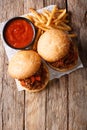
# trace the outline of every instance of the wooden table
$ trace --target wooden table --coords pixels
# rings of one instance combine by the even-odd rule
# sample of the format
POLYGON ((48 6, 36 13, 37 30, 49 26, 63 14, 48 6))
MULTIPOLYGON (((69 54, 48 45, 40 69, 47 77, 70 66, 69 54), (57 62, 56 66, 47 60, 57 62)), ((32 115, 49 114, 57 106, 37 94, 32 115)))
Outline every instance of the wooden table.
MULTIPOLYGON (((80 69, 68 75, 64 76, 59 79, 54 80, 49 83, 46 89, 41 92, 37 93, 33 93, 31 94, 25 91, 18 92, 14 79, 13 79, 7 74, 8 60, 1 39, 0 40, 0 130, 87 130, 87 68, 80 69)), ((87 0, 0 0, 0 22, 7 20, 12 17, 15 16, 19 16, 21 15, 29 12, 29 8, 32 7, 38 9, 51 4, 56 4, 60 7, 67 8, 71 13, 72 26, 78 35, 78 42, 80 53, 81 58, 85 66, 87 66, 87 0)))

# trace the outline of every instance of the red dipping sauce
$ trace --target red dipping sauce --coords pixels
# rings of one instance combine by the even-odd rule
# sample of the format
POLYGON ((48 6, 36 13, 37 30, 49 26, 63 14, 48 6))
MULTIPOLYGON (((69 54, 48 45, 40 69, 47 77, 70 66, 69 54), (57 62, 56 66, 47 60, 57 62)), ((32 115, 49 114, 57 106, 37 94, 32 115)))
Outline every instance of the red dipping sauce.
POLYGON ((32 23, 26 19, 21 17, 22 18, 18 17, 16 18, 14 18, 8 22, 4 29, 3 35, 5 40, 8 45, 14 48, 20 48, 18 49, 24 48, 30 45, 34 39, 35 35, 35 29, 32 23))

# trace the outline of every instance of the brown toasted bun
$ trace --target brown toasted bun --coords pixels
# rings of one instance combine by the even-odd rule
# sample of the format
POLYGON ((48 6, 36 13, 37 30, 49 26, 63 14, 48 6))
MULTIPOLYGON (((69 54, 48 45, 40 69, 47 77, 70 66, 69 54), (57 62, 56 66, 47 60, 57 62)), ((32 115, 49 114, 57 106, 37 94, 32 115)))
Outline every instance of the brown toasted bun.
POLYGON ((12 58, 9 63, 8 69, 8 73, 9 73, 11 77, 18 79, 23 79, 31 76, 35 73, 37 72, 40 67, 41 63, 41 59, 39 55, 38 56, 38 52, 37 54, 36 52, 32 50, 27 50, 29 51, 25 50, 27 51, 18 51, 12 58))
MULTIPOLYGON (((47 67, 46 64, 43 63, 44 69, 45 69, 47 73, 44 74, 46 74, 46 78, 44 84, 38 88, 29 89, 29 87, 23 86, 21 85, 23 88, 29 92, 38 92, 44 89, 45 89, 46 85, 47 86, 49 79, 49 72, 47 67)), ((19 83, 20 85, 20 81, 18 81, 19 83)))
POLYGON ((76 65, 78 61, 78 50, 76 46, 74 46, 74 53, 77 54, 77 57, 72 64, 70 64, 64 68, 57 68, 53 66, 49 63, 47 61, 47 63, 52 69, 62 72, 68 71, 74 68, 76 65))
POLYGON ((56 29, 53 29, 46 31, 44 34, 43 33, 39 39, 38 43, 37 50, 40 56, 44 59, 49 62, 54 62, 65 56, 68 52, 69 48, 70 40, 67 34, 64 32, 60 30, 56 29))

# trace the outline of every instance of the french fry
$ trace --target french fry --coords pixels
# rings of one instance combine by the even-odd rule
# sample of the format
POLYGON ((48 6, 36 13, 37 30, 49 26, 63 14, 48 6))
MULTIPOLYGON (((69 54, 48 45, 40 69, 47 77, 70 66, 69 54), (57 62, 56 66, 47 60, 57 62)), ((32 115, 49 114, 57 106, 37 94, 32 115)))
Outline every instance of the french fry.
POLYGON ((34 23, 40 23, 40 21, 35 17, 33 17, 34 23))
POLYGON ((50 25, 52 19, 56 11, 57 6, 55 5, 50 16, 46 25, 48 25, 46 26, 50 25))
POLYGON ((37 48, 37 43, 39 38, 41 34, 41 29, 38 29, 38 31, 33 45, 33 50, 35 50, 36 52, 37 48))
POLYGON ((62 13, 64 10, 65 9, 56 9, 56 13, 62 13))
POLYGON ((44 31, 48 31, 46 30, 51 29, 45 25, 40 23, 37 23, 34 25, 44 31))
POLYGON ((57 20, 59 20, 64 17, 64 16, 66 13, 66 9, 64 9, 62 13, 57 17, 57 19, 55 19, 55 23, 57 20))
POLYGON ((64 23, 69 23, 69 20, 65 20, 67 19, 63 20, 64 23))
POLYGON ((42 31, 41 29, 41 36, 44 32, 43 29, 42 31))
POLYGON ((67 12, 63 17, 62 19, 65 20, 67 18, 68 14, 67 12))
POLYGON ((40 14, 34 10, 35 9, 30 8, 30 11, 34 16, 36 18, 42 23, 44 23, 40 16, 40 14))
POLYGON ((69 37, 73 38, 77 37, 77 34, 73 34, 75 33, 71 34, 68 34, 69 37))
POLYGON ((32 8, 29 9, 29 10, 35 17, 39 19, 40 17, 40 15, 32 8))
POLYGON ((60 24, 62 21, 60 20, 59 20, 55 22, 54 20, 54 23, 56 26, 60 24))
POLYGON ((61 25, 66 28, 67 28, 68 31, 71 31, 71 27, 63 22, 62 21, 61 25))
POLYGON ((48 15, 49 18, 51 14, 51 12, 46 9, 44 9, 43 12, 48 15))
POLYGON ((54 25, 52 25, 50 26, 56 29, 59 29, 65 31, 69 31, 71 30, 67 28, 60 25, 56 26, 54 25))
POLYGON ((66 27, 60 26, 58 26, 58 30, 59 29, 66 31, 70 31, 71 30, 66 27))
POLYGON ((40 14, 41 17, 44 23, 48 22, 47 21, 47 18, 42 14, 40 14))
POLYGON ((42 13, 43 15, 43 16, 46 18, 47 22, 49 17, 47 13, 43 12, 42 13))
POLYGON ((27 15, 26 18, 30 20, 32 22, 34 22, 33 17, 31 15, 27 15))

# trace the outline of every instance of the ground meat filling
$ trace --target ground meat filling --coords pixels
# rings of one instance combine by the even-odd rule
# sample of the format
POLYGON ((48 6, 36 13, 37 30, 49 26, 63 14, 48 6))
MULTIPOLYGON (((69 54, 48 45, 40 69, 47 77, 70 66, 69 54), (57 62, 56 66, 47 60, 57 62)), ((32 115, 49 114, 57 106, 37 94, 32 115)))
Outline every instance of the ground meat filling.
POLYGON ((76 53, 74 50, 74 48, 72 44, 70 46, 69 52, 66 56, 55 62, 49 63, 50 64, 54 67, 63 69, 64 68, 65 68, 75 63, 75 61, 78 57, 77 51, 76 53))
POLYGON ((41 64, 40 68, 37 73, 36 73, 29 78, 23 79, 21 79, 19 80, 22 86, 26 86, 25 87, 30 89, 31 90, 42 88, 40 87, 43 86, 47 78, 47 72, 43 64, 41 64))

